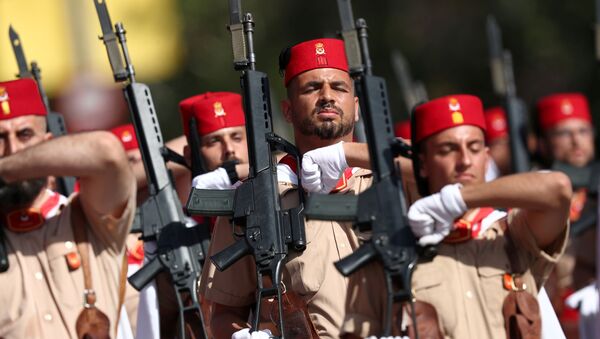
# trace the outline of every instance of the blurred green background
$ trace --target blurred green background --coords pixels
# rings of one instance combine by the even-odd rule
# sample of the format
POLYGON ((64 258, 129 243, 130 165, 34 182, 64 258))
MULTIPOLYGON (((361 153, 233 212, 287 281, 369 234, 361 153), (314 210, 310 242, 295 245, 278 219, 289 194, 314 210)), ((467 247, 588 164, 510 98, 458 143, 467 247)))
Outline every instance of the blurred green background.
MULTIPOLYGON (((407 117, 390 58, 392 50, 400 50, 409 61, 413 77, 424 82, 430 98, 460 92, 476 94, 482 98, 487 107, 499 103, 492 91, 488 59, 485 23, 487 14, 494 14, 503 31, 504 47, 512 51, 517 92, 531 108, 540 96, 559 91, 581 91, 590 99, 596 122, 600 103, 596 95, 599 85, 598 65, 595 59, 593 29, 595 8, 593 1, 530 0, 526 1, 431 1, 354 0, 354 18, 365 18, 369 26, 370 48, 375 74, 386 77, 395 119, 407 117)), ((181 134, 177 103, 186 97, 206 91, 239 91, 238 73, 233 70, 230 36, 226 28, 228 21, 228 4, 226 0, 107 0, 113 21, 123 21, 127 30, 133 62, 138 72, 138 80, 149 84, 152 89, 164 136, 168 139, 181 134)), ((100 31, 92 0, 0 0, 0 22, 6 33, 0 34, 0 74, 5 81, 15 76, 16 66, 7 37, 8 24, 12 23, 21 34, 28 58, 37 60, 42 68, 54 103, 60 104, 60 98, 82 73, 98 73, 105 83, 111 83, 110 70, 103 46, 97 39, 100 31), (52 15, 51 24, 45 23, 52 15)), ((285 94, 277 63, 277 57, 281 48, 303 40, 325 36, 335 36, 340 27, 336 3, 332 0, 322 1, 242 0, 244 11, 252 12, 256 21, 255 44, 258 70, 267 72, 270 76, 276 131, 288 136, 286 125, 279 118, 279 101, 285 94)))

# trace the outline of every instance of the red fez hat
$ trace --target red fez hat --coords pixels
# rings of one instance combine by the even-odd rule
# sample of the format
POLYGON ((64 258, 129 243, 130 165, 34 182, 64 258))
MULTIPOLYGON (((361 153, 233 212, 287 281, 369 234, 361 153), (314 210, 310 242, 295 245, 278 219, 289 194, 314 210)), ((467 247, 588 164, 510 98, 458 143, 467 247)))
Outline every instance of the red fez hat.
POLYGON ((506 115, 504 109, 498 106, 487 109, 484 113, 486 124, 486 139, 488 143, 496 139, 508 136, 508 129, 506 115))
POLYGON ((396 123, 394 127, 395 136, 398 137, 409 140, 411 139, 411 130, 410 121, 402 121, 397 123, 396 123))
POLYGON ((0 82, 0 120, 5 120, 23 116, 31 115, 46 116, 47 112, 46 108, 43 102, 36 83, 32 78, 25 78, 4 82, 0 82))
POLYGON ((432 100, 419 106, 415 109, 416 129, 413 142, 417 143, 432 135, 447 129, 463 125, 472 125, 481 128, 485 134, 486 127, 483 112, 483 106, 481 101, 478 97, 471 95, 451 95, 432 100))
POLYGON ((301 73, 314 69, 321 68, 333 68, 348 72, 348 67, 345 50, 344 42, 338 39, 323 38, 325 39, 318 39, 302 42, 290 48, 290 59, 285 70, 285 77, 284 81, 286 88, 290 80, 301 73))
POLYGON ((538 101, 537 106, 539 122, 542 130, 546 130, 553 127, 560 122, 564 120, 574 118, 592 122, 588 102, 585 96, 580 93, 559 93, 544 97, 538 101))
POLYGON ((117 136, 122 143, 125 150, 127 151, 139 148, 137 139, 134 127, 132 124, 122 125, 111 129, 112 133, 117 136))
POLYGON ((180 102, 179 106, 182 117, 183 127, 185 135, 189 138, 189 123, 192 116, 196 117, 197 125, 197 129, 200 137, 223 128, 241 126, 245 126, 245 120, 241 95, 229 92, 208 92, 203 94, 198 95, 185 99, 180 102))

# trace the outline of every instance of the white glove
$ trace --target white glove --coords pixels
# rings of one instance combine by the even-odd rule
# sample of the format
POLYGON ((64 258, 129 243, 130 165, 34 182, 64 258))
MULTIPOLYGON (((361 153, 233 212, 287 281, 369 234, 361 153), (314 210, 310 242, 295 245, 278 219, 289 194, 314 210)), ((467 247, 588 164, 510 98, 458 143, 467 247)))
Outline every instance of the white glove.
POLYGON ((310 192, 325 193, 329 193, 336 185, 344 171, 348 166, 343 147, 343 140, 333 145, 318 148, 308 152, 303 155, 301 177, 302 185, 306 191, 310 192))
POLYGON ((267 329, 255 331, 251 333, 249 328, 246 328, 233 333, 231 339, 268 339, 272 337, 272 335, 271 331, 267 329))
POLYGON ((192 187, 199 189, 229 189, 233 187, 226 170, 222 167, 220 167, 215 170, 196 176, 192 181, 192 187))
POLYGON ((598 289, 595 283, 593 283, 577 291, 568 297, 565 301, 566 305, 570 307, 575 309, 579 309, 581 315, 585 317, 586 316, 597 314, 599 310, 599 296, 598 289))
POLYGON ((420 238, 418 243, 422 246, 436 244, 443 240, 450 232, 454 227, 454 220, 458 217, 462 215, 468 210, 460 192, 462 185, 458 183, 444 186, 440 192, 417 200, 409 209, 408 214, 408 220, 412 230, 416 237, 420 238))

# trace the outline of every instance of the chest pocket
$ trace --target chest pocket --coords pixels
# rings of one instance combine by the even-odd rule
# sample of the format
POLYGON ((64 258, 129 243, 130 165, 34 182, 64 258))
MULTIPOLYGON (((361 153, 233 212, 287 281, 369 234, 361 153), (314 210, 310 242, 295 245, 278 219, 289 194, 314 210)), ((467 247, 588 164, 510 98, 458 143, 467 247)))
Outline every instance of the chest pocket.
POLYGON ((287 277, 293 291, 303 296, 305 300, 310 300, 319 290, 325 278, 328 266, 335 270, 332 263, 338 259, 331 257, 332 248, 334 248, 334 240, 332 235, 332 229, 331 222, 321 221, 311 221, 306 223, 306 229, 307 245, 305 250, 301 254, 297 253, 291 254, 290 258, 286 264, 287 277))
POLYGON ((25 297, 27 294, 25 291, 24 280, 17 256, 11 249, 7 248, 8 252, 9 268, 6 272, 0 273, 0 285, 2 289, 2 293, 0 293, 0 305, 2 305, 0 312, 0 333, 11 333, 17 326, 17 320, 24 316, 25 313, 30 311, 25 303, 26 301, 25 297))
POLYGON ((482 248, 477 257, 477 271, 480 282, 481 289, 479 292, 483 297, 485 302, 484 306, 492 316, 491 322, 493 326, 503 326, 504 322, 502 314, 502 305, 509 292, 503 288, 503 275, 510 271, 510 267, 508 258, 505 253, 503 236, 491 241, 486 241, 486 246, 482 248))
POLYGON ((53 284, 52 288, 57 294, 58 300, 63 304, 75 307, 82 307, 82 297, 76 296, 76 291, 83 291, 83 277, 81 267, 72 271, 68 267, 66 255, 76 251, 75 242, 62 240, 51 243, 46 250, 50 272, 48 272, 53 284))
POLYGON ((441 327, 445 333, 453 333, 457 323, 455 304, 457 304, 456 295, 456 291, 452 291, 451 280, 448 279, 453 275, 446 271, 450 267, 454 267, 444 262, 443 257, 436 257, 433 262, 422 263, 418 264, 413 274, 412 281, 412 288, 414 296, 417 300, 429 303, 433 305, 437 312, 441 327))

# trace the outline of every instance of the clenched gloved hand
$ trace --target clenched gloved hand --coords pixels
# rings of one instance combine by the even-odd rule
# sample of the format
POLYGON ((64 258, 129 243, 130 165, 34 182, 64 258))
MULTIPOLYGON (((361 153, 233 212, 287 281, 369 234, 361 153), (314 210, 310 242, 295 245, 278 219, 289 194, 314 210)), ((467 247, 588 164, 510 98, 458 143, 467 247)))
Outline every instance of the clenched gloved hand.
POLYGON ((196 176, 192 181, 192 187, 199 189, 229 189, 233 187, 226 170, 222 167, 220 167, 215 170, 196 176))
POLYGON ((454 227, 454 220, 458 217, 462 215, 468 210, 460 192, 462 184, 451 184, 443 187, 440 192, 417 200, 409 209, 408 214, 408 221, 415 236, 419 238, 418 242, 421 246, 432 245, 439 243, 447 236, 454 227))
POLYGON ((336 185, 344 171, 348 167, 343 146, 343 140, 335 144, 315 149, 304 154, 302 160, 302 168, 301 175, 302 185, 305 190, 309 192, 324 193, 329 193, 336 185))
POLYGON ((241 330, 240 330, 232 334, 232 339, 268 339, 272 337, 272 335, 271 331, 267 329, 263 330, 253 331, 255 332, 250 333, 250 329, 246 328, 241 330))

